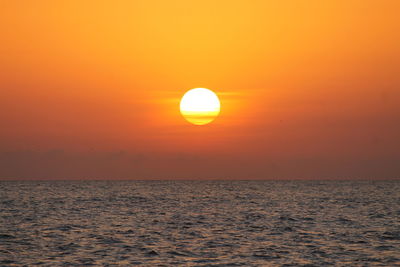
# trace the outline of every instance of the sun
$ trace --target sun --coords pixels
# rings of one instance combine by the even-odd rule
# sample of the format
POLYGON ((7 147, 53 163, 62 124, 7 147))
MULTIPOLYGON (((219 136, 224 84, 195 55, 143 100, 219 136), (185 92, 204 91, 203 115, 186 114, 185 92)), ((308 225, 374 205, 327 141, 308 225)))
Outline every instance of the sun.
POLYGON ((204 88, 195 88, 186 92, 182 98, 180 102, 180 111, 183 117, 189 122, 195 125, 203 125, 207 124, 211 122, 219 115, 220 111, 220 102, 218 96, 212 91, 208 89, 204 88))

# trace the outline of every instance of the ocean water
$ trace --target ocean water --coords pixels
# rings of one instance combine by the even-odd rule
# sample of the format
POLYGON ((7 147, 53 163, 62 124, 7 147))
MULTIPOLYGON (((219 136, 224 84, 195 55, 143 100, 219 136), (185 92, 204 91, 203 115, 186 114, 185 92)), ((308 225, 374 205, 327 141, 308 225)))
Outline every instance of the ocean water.
POLYGON ((0 266, 211 266, 400 266, 400 181, 20 181, 1 181, 0 186, 0 266))

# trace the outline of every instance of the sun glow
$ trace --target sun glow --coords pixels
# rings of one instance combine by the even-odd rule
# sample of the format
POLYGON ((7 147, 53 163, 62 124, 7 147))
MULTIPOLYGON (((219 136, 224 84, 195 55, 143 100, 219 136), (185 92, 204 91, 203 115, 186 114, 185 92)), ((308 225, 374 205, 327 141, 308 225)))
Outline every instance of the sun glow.
POLYGON ((182 98, 180 104, 180 111, 184 118, 189 122, 196 125, 203 125, 207 124, 211 122, 219 115, 220 111, 220 102, 218 97, 215 93, 208 89, 204 88, 196 88, 188 91, 182 98))

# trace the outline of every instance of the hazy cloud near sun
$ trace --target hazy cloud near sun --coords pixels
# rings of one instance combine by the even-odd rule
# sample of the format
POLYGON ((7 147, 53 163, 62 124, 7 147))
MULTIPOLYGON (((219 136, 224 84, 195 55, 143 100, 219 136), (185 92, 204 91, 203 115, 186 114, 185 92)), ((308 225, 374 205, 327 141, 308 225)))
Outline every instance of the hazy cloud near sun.
POLYGON ((267 155, 255 162, 249 159, 252 155, 244 155, 224 157, 177 153, 162 155, 136 153, 127 151, 115 151, 99 152, 91 151, 78 153, 56 149, 47 151, 26 151, 0 152, 0 177, 7 179, 115 179, 194 179, 206 176, 210 179, 240 179, 244 177, 254 179, 302 179, 315 178, 324 179, 347 178, 385 178, 394 179, 400 171, 400 166, 395 163, 400 161, 400 156, 390 157, 362 158, 355 160, 351 158, 317 157, 313 157, 302 155, 292 156, 288 158, 267 155))

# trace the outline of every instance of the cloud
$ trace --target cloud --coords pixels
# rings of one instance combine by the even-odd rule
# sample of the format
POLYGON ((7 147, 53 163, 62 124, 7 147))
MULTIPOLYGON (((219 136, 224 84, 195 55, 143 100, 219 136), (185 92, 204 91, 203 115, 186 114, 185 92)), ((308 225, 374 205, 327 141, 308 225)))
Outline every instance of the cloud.
POLYGON ((0 151, 0 179, 342 179, 346 178, 388 179, 400 178, 400 168, 397 164, 400 160, 400 156, 352 158, 348 157, 337 158, 330 156, 311 156, 303 155, 278 157, 271 155, 258 156, 254 155, 219 155, 207 156, 199 154, 182 153, 146 154, 120 150, 112 151, 101 151, 69 152, 62 149, 54 149, 46 151, 34 151, 30 150, 12 151, 0 151))

